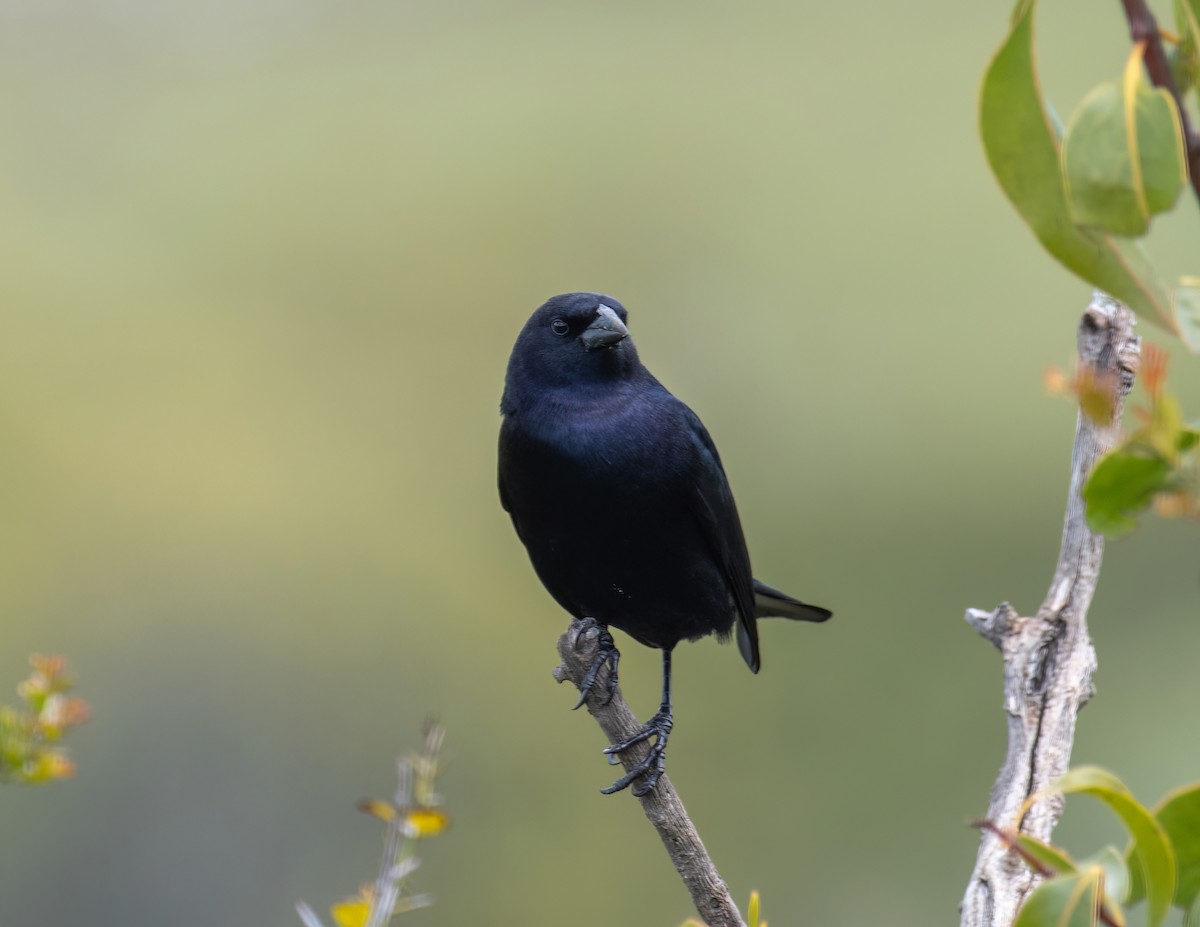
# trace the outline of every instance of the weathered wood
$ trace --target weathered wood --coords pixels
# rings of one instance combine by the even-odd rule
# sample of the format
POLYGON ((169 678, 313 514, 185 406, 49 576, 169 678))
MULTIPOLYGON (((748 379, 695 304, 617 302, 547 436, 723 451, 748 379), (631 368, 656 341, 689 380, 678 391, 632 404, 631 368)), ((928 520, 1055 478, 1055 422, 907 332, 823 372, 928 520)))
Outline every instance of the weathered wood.
MULTIPOLYGON (((1110 421, 1097 423, 1080 411, 1077 421, 1067 505, 1059 558, 1047 596, 1035 617, 1021 617, 1006 601, 991 612, 969 608, 965 619, 1002 652, 1004 663, 1004 707, 1009 719, 1006 758, 991 793, 987 819, 1002 827, 1016 829, 1048 842, 1062 810, 1061 796, 1046 792, 1069 767, 1077 714, 1094 693, 1091 679, 1097 663, 1085 620, 1102 564, 1103 538, 1088 530, 1081 490, 1096 461, 1117 444, 1122 404, 1132 385, 1140 359, 1140 339, 1132 334, 1134 317, 1128 308, 1097 290, 1080 323, 1078 338, 1080 370, 1089 370, 1094 382, 1113 387, 1113 407, 1110 421), (1021 821, 1017 819, 1031 796, 1037 796, 1021 821)), ((994 835, 984 830, 976 863, 961 906, 961 927, 1009 927, 1037 880, 1029 868, 994 835)))
MULTIPOLYGON (((703 844, 668 776, 664 774, 654 789, 638 799, 648 820, 654 825, 702 920, 709 927, 746 927, 724 883, 703 844)), ((586 701, 587 709, 597 721, 611 744, 623 743, 642 728, 618 688, 610 701, 606 703, 608 671, 606 666, 601 672, 586 701)), ((563 662, 553 673, 560 683, 569 679, 578 688, 596 653, 596 637, 594 631, 581 630, 582 622, 576 619, 558 639, 558 650, 563 662)), ((650 745, 643 742, 623 752, 621 760, 626 770, 631 769, 646 756, 650 745)))

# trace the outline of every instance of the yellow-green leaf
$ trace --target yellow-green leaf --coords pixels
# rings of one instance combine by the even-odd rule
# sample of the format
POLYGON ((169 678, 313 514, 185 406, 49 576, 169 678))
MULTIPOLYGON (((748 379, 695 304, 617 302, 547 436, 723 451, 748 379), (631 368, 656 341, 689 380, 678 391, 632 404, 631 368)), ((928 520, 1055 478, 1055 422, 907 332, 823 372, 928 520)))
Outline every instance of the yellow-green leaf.
MULTIPOLYGON (((1200 0, 1184 0, 1184 4, 1187 11, 1190 15, 1192 24, 1200 23, 1200 0)), ((1200 25, 1195 27, 1195 36, 1200 42, 1200 25)))
POLYGON ((1086 505, 1086 517, 1090 529, 1099 534, 1116 535, 1132 530, 1136 525, 1135 516, 1149 505, 1156 494, 1164 489, 1171 470, 1169 463, 1157 457, 1133 453, 1126 447, 1122 446, 1108 453, 1096 464, 1081 493, 1086 505))
POLYGON ((1146 441, 1160 457, 1167 461, 1173 466, 1177 466, 1182 435, 1185 425, 1182 413, 1177 402, 1171 394, 1163 391, 1158 397, 1154 404, 1149 422, 1142 432, 1146 441))
POLYGON ((1107 845, 1104 849, 1080 862, 1079 866, 1080 870, 1095 866, 1101 867, 1105 871, 1104 894, 1108 914, 1118 927, 1124 927, 1125 921, 1121 906, 1130 888, 1129 868, 1124 856, 1118 849, 1107 845))
POLYGON ((1127 123, 1138 194, 1151 216, 1172 209, 1188 179, 1186 147, 1178 111, 1173 97, 1167 89, 1153 86, 1146 78, 1143 62, 1145 49, 1143 43, 1138 43, 1128 60, 1123 81, 1127 123))
MULTIPOLYGON (((1154 815, 1169 838, 1175 855, 1177 878, 1174 902, 1179 908, 1188 909, 1200 903, 1200 783, 1174 790, 1165 797, 1154 810, 1154 815)), ((1145 887, 1135 866, 1131 866, 1131 883, 1129 897, 1131 904, 1145 896, 1145 887)), ((1130 860, 1135 848, 1131 845, 1126 854, 1130 860)))
POLYGON ((1126 237, 1136 237, 1144 234, 1149 228, 1149 213, 1136 191, 1131 158, 1125 126, 1125 115, 1121 87, 1117 81, 1109 81, 1095 87, 1086 97, 1069 120, 1062 147, 1062 167, 1071 219, 1075 223, 1126 237))
POLYGON ((1015 839, 1019 847, 1044 866, 1053 871, 1055 875, 1061 875, 1076 872, 1079 868, 1067 852, 1052 845, 1043 842, 1027 834, 1018 834, 1015 839))
POLYGON ((1183 0, 1174 0, 1174 17, 1180 38, 1179 43, 1167 46, 1167 57, 1173 79, 1182 97, 1195 85, 1200 74, 1200 60, 1197 56, 1198 44, 1200 37, 1200 21, 1197 16, 1200 5, 1196 0, 1190 0, 1191 6, 1183 0))
POLYGON ((338 927, 365 927, 370 916, 370 906, 366 901, 360 898, 355 898, 334 904, 331 908, 331 914, 338 927))
POLYGON ((1159 927, 1170 908, 1175 892, 1176 880, 1174 855, 1166 833, 1155 817, 1135 799, 1124 784, 1117 777, 1105 770, 1094 766, 1083 766, 1069 771, 1055 786, 1065 794, 1084 793, 1093 795, 1107 804, 1122 820, 1133 839, 1131 872, 1137 872, 1145 888, 1147 903, 1146 927, 1159 927))
POLYGON ((981 138, 990 167, 1006 196, 1049 253, 1080 277, 1132 307, 1139 314, 1172 332, 1175 328, 1167 292, 1157 279, 1144 252, 1137 244, 1078 228, 1070 218, 1060 164, 1060 129, 1042 95, 1034 57, 1034 18, 1037 0, 1022 0, 1015 9, 1011 30, 987 67, 981 89, 979 106, 981 138))
MULTIPOLYGON (((1192 47, 1191 51, 1195 53, 1196 47, 1200 47, 1200 0, 1177 0, 1175 7, 1178 30, 1182 33, 1181 41, 1191 43, 1192 47)), ((1186 93, 1188 87, 1179 87, 1181 93, 1186 93)))
POLYGON ((1086 96, 1069 121, 1062 146, 1062 167, 1070 213, 1074 223, 1129 238, 1146 234, 1152 215, 1172 208, 1186 181, 1186 162, 1182 132, 1175 104, 1168 91, 1150 86, 1143 74, 1144 43, 1139 43, 1129 57, 1122 80, 1102 83, 1086 96))
POLYGON ((415 838, 420 838, 438 835, 448 826, 449 822, 448 816, 441 812, 431 808, 411 810, 406 816, 404 822, 405 833, 409 836, 415 838))
POLYGON ((1175 321, 1181 338, 1193 353, 1200 353, 1200 277, 1182 277, 1179 282, 1179 286, 1172 295, 1175 321))
POLYGON ((1019 912, 1012 927, 1096 927, 1103 890, 1104 870, 1097 866, 1086 870, 1049 879, 1039 885, 1026 901, 1019 912))
POLYGON ((375 799, 362 799, 357 806, 358 810, 374 817, 386 823, 392 821, 396 816, 397 810, 393 804, 375 799))

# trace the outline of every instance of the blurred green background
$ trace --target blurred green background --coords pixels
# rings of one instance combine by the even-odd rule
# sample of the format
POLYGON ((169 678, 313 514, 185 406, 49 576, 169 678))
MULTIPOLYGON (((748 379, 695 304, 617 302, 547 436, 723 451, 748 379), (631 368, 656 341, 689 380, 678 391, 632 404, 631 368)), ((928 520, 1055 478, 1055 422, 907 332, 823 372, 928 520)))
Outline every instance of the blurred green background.
MULTIPOLYGON (((692 911, 636 801, 597 792, 612 779, 598 729, 550 679, 564 616, 538 585, 494 493, 496 412, 508 350, 529 312, 557 291, 606 290, 626 303, 642 358, 703 417, 724 455, 759 577, 836 611, 825 627, 767 623, 761 676, 711 639, 679 650, 670 773, 740 904, 756 886, 772 924, 952 924, 977 843, 966 821, 982 812, 1005 745, 998 655, 961 620, 966 606, 1037 608, 1057 552, 1074 410, 1042 393, 1042 368, 1072 364, 1076 321, 1090 291, 1043 255, 988 176, 974 129, 977 79, 1005 29, 1008 4, 582 3, 215 1, 211 3, 0 0, 0 701, 10 702, 30 651, 68 653, 95 718, 72 739, 78 778, 42 789, 0 789, 0 921, 7 927, 78 924, 293 925, 300 897, 322 910, 374 874, 378 826, 352 809, 360 796, 392 794, 395 756, 419 744, 421 718, 433 712, 449 727, 443 788, 455 826, 427 848, 417 883, 438 898, 410 924, 677 925, 692 911)), ((1145 801, 1200 773, 1194 713, 1200 694, 1200 531, 1193 525, 1153 522, 1109 549, 1091 620, 1100 658, 1098 696, 1081 718, 1075 759, 1113 766, 1145 801)), ((1059 1, 1041 17, 1047 82, 1064 115, 1092 83, 1118 74, 1129 46, 1119 10, 1059 1)), ((643 717, 656 707, 659 656, 624 639, 623 685, 643 717)), ((1198 270, 1194 202, 1155 236, 1167 271, 1198 270)), ((1074 799, 1060 836, 1085 848, 1121 832, 1074 799)), ((1199 365, 1173 344, 1175 388, 1193 414, 1200 410, 1199 365)))

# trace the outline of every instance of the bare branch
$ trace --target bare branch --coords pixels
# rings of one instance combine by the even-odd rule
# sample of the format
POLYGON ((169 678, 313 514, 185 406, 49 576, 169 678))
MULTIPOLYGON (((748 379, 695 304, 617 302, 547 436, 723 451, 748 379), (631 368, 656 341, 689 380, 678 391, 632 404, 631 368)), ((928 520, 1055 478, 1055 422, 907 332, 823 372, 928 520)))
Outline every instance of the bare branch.
MULTIPOLYGON (((1045 792, 1069 767, 1077 714, 1094 693, 1091 678, 1097 664, 1085 620, 1101 567, 1103 539, 1088 529, 1081 490, 1096 461, 1117 444, 1122 401, 1131 388, 1140 358, 1140 339, 1132 335, 1134 317, 1128 308, 1097 290, 1080 323, 1078 337, 1080 364, 1093 370, 1095 382, 1111 382, 1115 388, 1111 421, 1097 424, 1080 411, 1077 421, 1066 515, 1059 558, 1047 596, 1035 617, 1022 617, 1006 602, 991 613, 970 608, 965 619, 1002 652, 1004 661, 1004 706, 1008 716, 1007 754, 991 794, 986 818, 999 827, 1048 841, 1062 811, 1062 797, 1045 792), (1022 820, 1018 820, 1027 799, 1038 796, 1022 820)), ((994 832, 985 831, 961 908, 961 927, 1009 927, 1037 878, 994 832)))
MULTIPOLYGON (((654 789, 638 799, 646 816, 655 827, 701 918, 708 927, 746 927, 743 920, 668 777, 664 774, 654 789)), ((641 726, 618 689, 608 703, 604 704, 607 688, 607 667, 601 673, 586 702, 587 709, 597 721, 611 744, 622 743, 637 733, 641 726)), ((563 662, 554 672, 559 683, 569 680, 578 688, 596 653, 596 638, 586 632, 580 634, 581 621, 575 619, 558 640, 558 650, 563 662)), ((649 747, 643 743, 624 751, 620 759, 628 771, 644 758, 649 747)))

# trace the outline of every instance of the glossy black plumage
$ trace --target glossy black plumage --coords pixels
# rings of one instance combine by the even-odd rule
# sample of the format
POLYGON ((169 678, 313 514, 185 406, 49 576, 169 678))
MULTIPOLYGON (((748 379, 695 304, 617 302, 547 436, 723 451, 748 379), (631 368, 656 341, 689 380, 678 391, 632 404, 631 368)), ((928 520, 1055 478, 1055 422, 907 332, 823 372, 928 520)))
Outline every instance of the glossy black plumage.
MULTIPOLYGON (((831 614, 754 581, 736 507, 717 450, 702 423, 690 409, 668 392, 641 363, 626 327, 627 313, 617 300, 599 294, 577 293, 554 297, 536 311, 521 331, 510 357, 501 409, 503 415, 499 451, 499 493, 538 575, 552 596, 573 616, 593 618, 669 655, 677 643, 715 633, 724 639, 736 628, 740 652, 754 673, 760 665, 756 618, 772 615, 822 622, 831 614)), ((668 655, 660 724, 651 732, 664 747, 670 723, 668 655)), ((662 770, 660 749, 655 771, 645 770, 642 792, 652 788, 662 770)))

